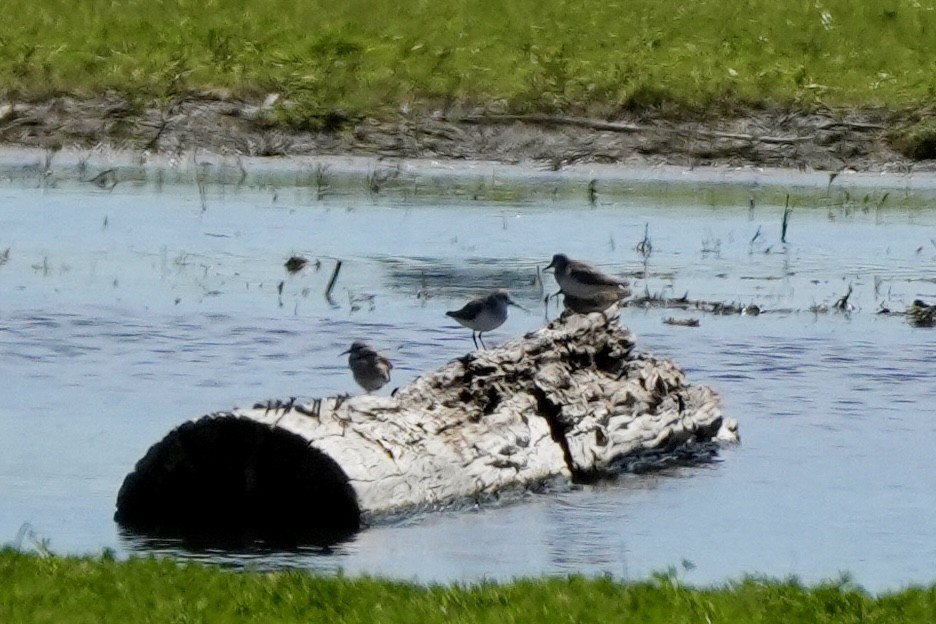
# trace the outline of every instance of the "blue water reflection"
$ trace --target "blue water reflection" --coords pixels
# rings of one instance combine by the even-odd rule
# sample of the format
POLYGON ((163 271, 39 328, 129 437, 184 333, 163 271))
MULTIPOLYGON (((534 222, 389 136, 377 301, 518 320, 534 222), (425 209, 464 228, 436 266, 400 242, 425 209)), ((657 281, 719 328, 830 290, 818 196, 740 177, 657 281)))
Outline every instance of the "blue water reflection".
POLYGON ((438 195, 337 193, 320 201, 282 190, 274 203, 268 187, 210 188, 205 211, 193 185, 119 185, 109 194, 76 183, 43 189, 13 180, 2 184, 0 251, 11 248, 0 270, 0 541, 13 541, 25 523, 56 552, 87 553, 115 547, 122 555, 142 548, 235 565, 304 567, 427 581, 459 581, 580 572, 641 578, 675 564, 688 582, 715 583, 749 572, 817 580, 847 570, 871 590, 936 579, 936 497, 933 493, 936 387, 936 334, 875 313, 882 304, 900 310, 916 297, 936 299, 935 210, 896 206, 882 212, 835 212, 822 202, 796 208, 787 246, 778 242, 781 203, 708 205, 613 195, 592 208, 570 193, 514 193, 507 202, 438 195), (615 273, 634 276, 634 292, 661 292, 786 310, 754 317, 702 316, 699 329, 663 325, 664 316, 693 316, 692 312, 625 310, 624 321, 637 333, 639 347, 677 360, 691 380, 712 385, 723 396, 725 413, 740 420, 743 445, 726 451, 715 465, 621 478, 617 483, 528 497, 520 504, 429 515, 374 528, 330 549, 190 551, 120 535, 111 519, 120 482, 150 445, 186 418, 270 398, 313 397, 356 389, 340 354, 354 338, 365 337, 389 353, 396 363, 392 388, 467 351, 471 335, 443 315, 480 290, 507 284, 531 313, 516 312, 491 338, 499 342, 542 325, 542 305, 536 270, 557 250, 592 260, 615 273), (853 314, 814 314, 809 307, 834 303, 852 285, 853 314), (292 253, 320 259, 321 266, 288 276, 282 264, 292 253), (337 258, 343 261, 332 306, 322 295, 337 258), (635 249, 646 224, 654 249, 645 267, 635 249), (776 231, 752 243, 756 229, 776 231))

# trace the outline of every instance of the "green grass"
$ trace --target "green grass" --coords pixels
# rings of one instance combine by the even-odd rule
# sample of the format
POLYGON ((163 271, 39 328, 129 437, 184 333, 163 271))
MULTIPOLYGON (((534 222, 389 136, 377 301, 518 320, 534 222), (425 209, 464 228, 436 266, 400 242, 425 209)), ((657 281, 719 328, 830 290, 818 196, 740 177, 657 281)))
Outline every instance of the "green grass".
POLYGON ((402 3, 389 0, 42 0, 5 0, 0 36, 0 97, 36 99, 63 93, 92 96, 111 91, 147 98, 168 98, 203 89, 227 89, 240 96, 278 92, 298 104, 285 118, 296 125, 337 115, 387 115, 405 104, 414 107, 500 103, 503 109, 519 112, 554 111, 608 115, 627 109, 719 110, 739 105, 815 105, 917 107, 930 103, 936 94, 936 13, 934 0, 883 0, 877 3, 848 0, 617 0, 418 0, 402 3))
POLYGON ((33 623, 133 622, 146 623, 308 622, 351 623, 378 622, 437 623, 487 622, 498 623, 640 622, 644 624, 721 623, 884 623, 936 621, 936 586, 906 589, 900 592, 873 597, 845 580, 808 587, 797 582, 748 579, 710 590, 682 587, 673 571, 647 582, 625 584, 606 578, 590 579, 578 576, 458 586, 424 586, 366 578, 325 577, 297 571, 272 572, 238 572, 192 563, 182 564, 166 559, 141 558, 120 562, 106 555, 96 558, 69 558, 33 555, 9 549, 0 551, 0 622, 33 623))

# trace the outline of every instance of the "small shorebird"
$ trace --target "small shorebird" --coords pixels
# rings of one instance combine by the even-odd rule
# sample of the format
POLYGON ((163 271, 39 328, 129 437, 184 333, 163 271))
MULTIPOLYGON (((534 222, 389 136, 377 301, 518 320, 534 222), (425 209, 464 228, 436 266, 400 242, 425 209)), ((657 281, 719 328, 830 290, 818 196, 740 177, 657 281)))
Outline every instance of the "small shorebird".
POLYGON ((563 294, 576 299, 595 300, 606 298, 613 293, 620 299, 630 295, 629 285, 626 281, 609 276, 598 269, 586 263, 570 259, 564 254, 555 254, 551 262, 545 269, 554 269, 555 278, 563 294))
MULTIPOLYGON (((631 293, 628 292, 607 290, 596 297, 587 299, 577 298, 563 293, 563 305, 566 309, 579 314, 587 314, 595 312, 601 312, 607 309, 613 304, 619 301, 631 293)), ((557 295, 563 292, 560 291, 557 295)))
POLYGON ((488 332, 502 325, 508 317, 508 306, 513 306, 526 310, 521 306, 513 301, 506 289, 497 289, 489 294, 473 299, 460 309, 453 311, 447 311, 446 315, 454 319, 462 325, 472 330, 472 338, 477 349, 479 340, 482 347, 487 349, 481 336, 484 332, 488 332))
POLYGON ((362 341, 353 341, 350 348, 341 354, 349 354, 348 363, 356 382, 368 393, 379 389, 390 381, 390 372, 393 367, 391 362, 384 356, 373 349, 362 341))

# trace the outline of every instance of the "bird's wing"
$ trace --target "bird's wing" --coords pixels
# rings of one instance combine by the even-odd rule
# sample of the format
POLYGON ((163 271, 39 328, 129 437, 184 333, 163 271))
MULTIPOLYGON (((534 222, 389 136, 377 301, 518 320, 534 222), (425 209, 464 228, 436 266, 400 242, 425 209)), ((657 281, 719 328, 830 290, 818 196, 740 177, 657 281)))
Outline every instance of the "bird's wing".
POLYGON ((470 301, 459 310, 447 312, 448 315, 454 318, 466 318, 470 319, 479 315, 486 304, 486 297, 482 297, 470 301))
POLYGON ((625 281, 609 276, 594 268, 585 266, 570 267, 569 274, 571 278, 583 284, 597 286, 615 286, 626 285, 625 281))

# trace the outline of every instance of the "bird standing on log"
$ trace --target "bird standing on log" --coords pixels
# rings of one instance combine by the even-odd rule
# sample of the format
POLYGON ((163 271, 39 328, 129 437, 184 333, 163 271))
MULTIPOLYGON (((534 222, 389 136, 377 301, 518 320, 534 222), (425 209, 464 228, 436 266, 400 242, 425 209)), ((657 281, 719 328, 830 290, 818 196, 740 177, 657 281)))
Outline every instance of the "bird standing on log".
POLYGON ((349 354, 348 363, 356 382, 368 393, 378 390, 390 381, 390 372, 393 367, 391 361, 362 341, 353 342, 350 348, 341 354, 349 354))
POLYGON ((482 347, 486 349, 481 334, 491 331, 502 325, 508 317, 508 306, 513 306, 526 310, 521 306, 513 301, 506 289, 497 289, 489 294, 473 299, 460 309, 453 311, 447 311, 446 315, 454 319, 463 326, 472 330, 472 338, 477 349, 479 340, 482 347))
POLYGON ((544 270, 554 269, 555 278, 563 294, 574 299, 595 301, 610 298, 615 295, 617 300, 622 299, 630 295, 630 289, 627 281, 612 277, 607 275, 600 270, 586 263, 571 259, 564 254, 555 254, 551 262, 544 270))

